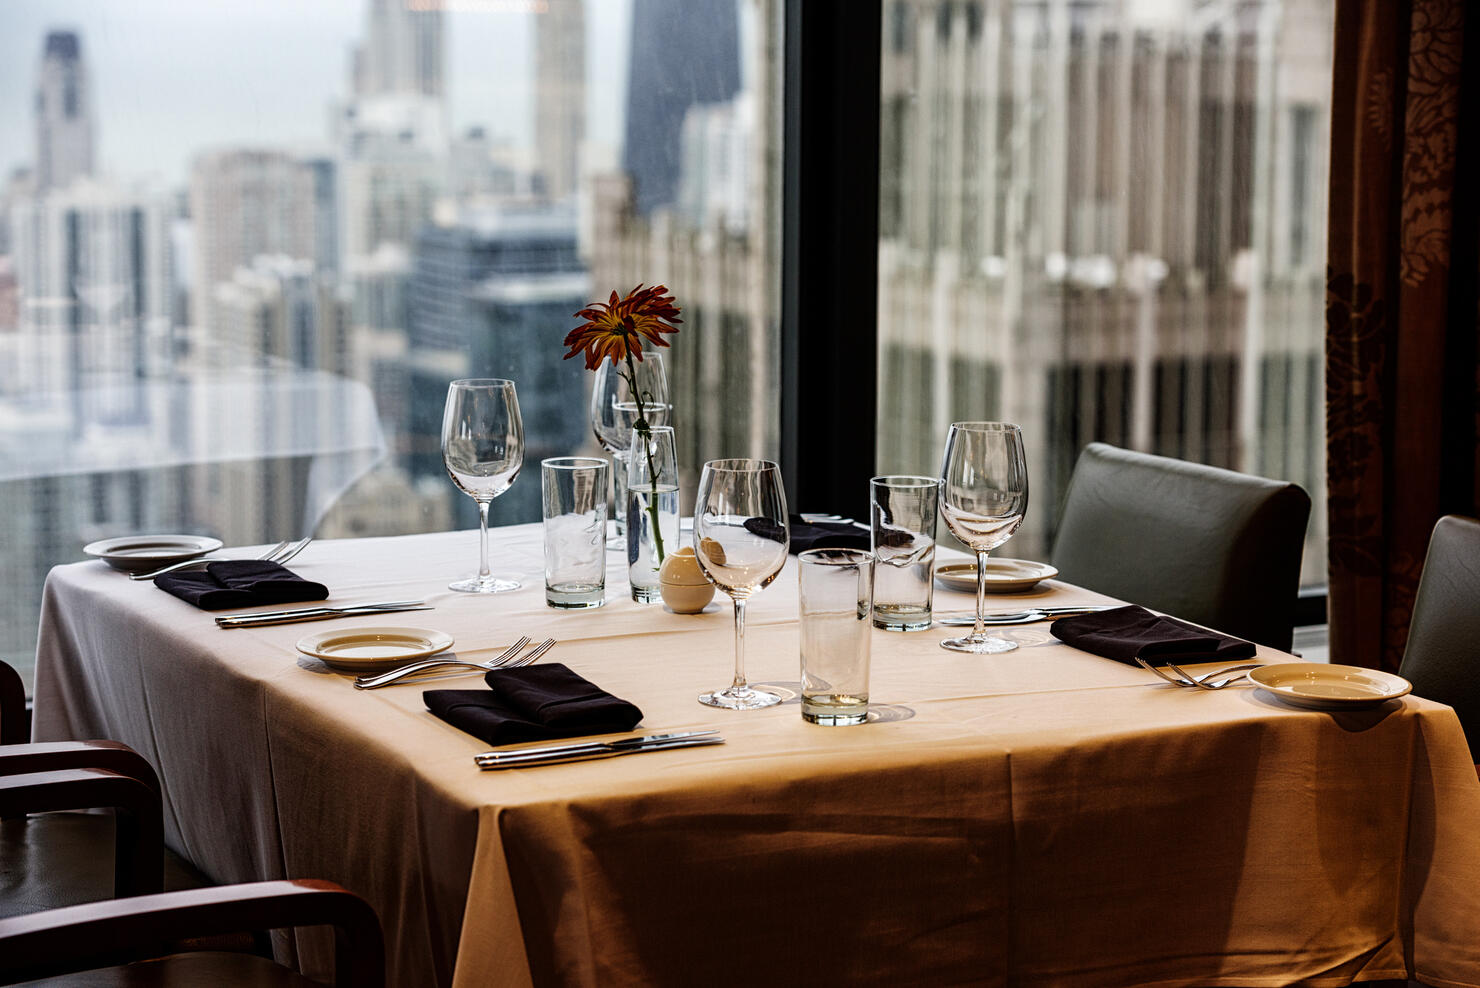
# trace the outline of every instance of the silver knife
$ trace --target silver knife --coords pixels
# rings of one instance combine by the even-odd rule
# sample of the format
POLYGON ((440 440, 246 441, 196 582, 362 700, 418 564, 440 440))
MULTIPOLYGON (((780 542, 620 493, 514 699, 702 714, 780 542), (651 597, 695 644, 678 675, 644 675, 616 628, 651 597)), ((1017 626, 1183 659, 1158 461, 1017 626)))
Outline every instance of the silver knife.
POLYGON ((250 627, 318 620, 346 616, 434 609, 420 600, 385 604, 372 604, 331 607, 304 608, 295 610, 217 617, 215 622, 222 628, 250 627))
POLYGON ((715 735, 704 737, 694 737, 652 741, 642 745, 616 746, 601 749, 559 753, 548 756, 529 755, 507 760, 476 759, 479 768, 486 771, 510 769, 522 767, 559 764, 606 758, 642 752, 721 744, 725 743, 722 737, 715 735))
MULTIPOLYGON (((985 625, 1006 625, 1036 623, 1063 617, 1075 616, 1103 611, 1120 605, 1093 605, 1071 606, 1061 606, 1030 608, 1013 612, 995 612, 985 615, 984 620, 985 625)), ((936 623, 947 626, 973 626, 976 619, 973 614, 947 614, 935 617, 936 623)))
POLYGON ((699 738, 715 738, 719 736, 717 730, 702 730, 664 733, 617 739, 607 741, 589 740, 555 744, 545 744, 487 751, 474 756, 478 762, 508 761, 531 757, 542 757, 594 751, 600 752, 658 742, 666 742, 699 738))

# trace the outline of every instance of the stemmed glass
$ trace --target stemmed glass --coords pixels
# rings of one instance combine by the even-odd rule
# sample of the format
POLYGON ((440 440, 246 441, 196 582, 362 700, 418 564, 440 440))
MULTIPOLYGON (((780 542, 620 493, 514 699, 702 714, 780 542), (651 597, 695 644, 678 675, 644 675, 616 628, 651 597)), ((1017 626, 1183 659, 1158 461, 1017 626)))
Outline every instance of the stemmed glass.
POLYGON ((748 598, 771 583, 784 567, 789 550, 789 524, 785 493, 779 467, 772 461, 749 459, 728 459, 707 462, 703 468, 696 497, 694 528, 694 546, 699 566, 707 578, 732 598, 734 610, 736 676, 729 687, 700 695, 699 701, 707 705, 739 710, 764 707, 781 702, 779 695, 749 687, 744 676, 744 614, 748 598))
POLYGON ((519 580, 491 576, 488 559, 488 520, 491 501, 508 490, 522 467, 524 435, 514 382, 500 379, 466 379, 451 382, 444 411, 442 445, 444 464, 455 485, 475 500, 480 513, 480 562, 478 576, 449 584, 450 590, 475 593, 494 593, 519 589, 519 580))
POLYGON ((941 641, 942 648, 980 654, 1005 652, 1018 648, 1016 643, 987 635, 984 624, 988 552, 1010 539, 1023 520, 1028 502, 1028 478, 1021 430, 1017 425, 992 422, 957 422, 950 427, 942 467, 941 511, 951 533, 977 553, 977 606, 973 631, 967 636, 941 641))
MULTIPOLYGON (((590 415, 594 436, 616 462, 613 474, 615 481, 614 513, 619 538, 625 531, 627 461, 638 405, 626 373, 626 364, 615 364, 610 357, 605 357, 596 372, 591 401, 590 415)), ((649 350, 644 352, 641 360, 635 362, 637 384, 642 398, 644 415, 649 426, 668 425, 671 406, 664 362, 661 353, 649 350)))

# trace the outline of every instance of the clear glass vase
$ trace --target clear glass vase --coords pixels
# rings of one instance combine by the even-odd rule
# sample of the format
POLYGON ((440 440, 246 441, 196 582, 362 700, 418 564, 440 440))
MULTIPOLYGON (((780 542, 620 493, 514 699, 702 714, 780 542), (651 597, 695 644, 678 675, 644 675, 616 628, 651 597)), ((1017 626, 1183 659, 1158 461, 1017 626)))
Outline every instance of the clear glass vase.
POLYGON ((626 531, 631 592, 633 600, 645 604, 661 598, 659 572, 663 559, 679 546, 679 489, 673 428, 666 426, 651 427, 649 436, 634 433, 627 458, 626 531))

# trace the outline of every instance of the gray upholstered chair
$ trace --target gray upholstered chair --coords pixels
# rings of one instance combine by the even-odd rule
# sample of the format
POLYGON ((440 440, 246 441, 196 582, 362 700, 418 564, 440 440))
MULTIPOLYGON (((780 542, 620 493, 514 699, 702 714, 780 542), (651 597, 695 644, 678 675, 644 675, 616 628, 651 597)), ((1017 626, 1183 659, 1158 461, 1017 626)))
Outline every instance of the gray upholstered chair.
POLYGON ((1310 497, 1297 485, 1095 443, 1083 450, 1071 479, 1050 560, 1064 580, 1223 632, 1287 651, 1291 648, 1304 536, 1310 510, 1310 497))
POLYGON ((1480 521, 1456 516, 1441 517, 1433 532, 1418 589, 1399 675, 1412 682, 1415 694, 1453 706, 1469 741, 1473 761, 1480 765, 1480 521))

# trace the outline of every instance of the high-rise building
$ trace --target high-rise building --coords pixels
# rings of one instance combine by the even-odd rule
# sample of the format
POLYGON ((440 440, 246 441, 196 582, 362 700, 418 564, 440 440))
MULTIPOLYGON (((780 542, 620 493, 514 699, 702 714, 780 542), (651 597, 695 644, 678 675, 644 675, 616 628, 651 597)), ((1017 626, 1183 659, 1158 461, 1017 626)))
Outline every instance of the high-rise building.
POLYGON ((115 423, 140 420, 145 416, 141 380, 160 371, 169 358, 172 298, 171 199, 166 195, 84 181, 18 203, 12 210, 15 272, 21 298, 17 339, 16 384, 30 391, 66 397, 71 427, 80 433, 96 422, 115 423))
POLYGON ((748 231, 752 206, 753 145, 756 131, 755 104, 749 94, 743 93, 724 103, 694 105, 685 116, 681 136, 681 162, 676 209, 690 228, 717 230, 729 235, 743 235, 748 231))
POLYGON ((622 168, 633 182, 636 209, 642 216, 677 199, 680 168, 680 137, 686 113, 695 105, 729 101, 741 88, 738 0, 634 0, 622 168))
POLYGON ((666 26, 656 19, 676 9, 637 0, 634 29, 634 44, 630 106, 666 107, 671 129, 657 141, 665 146, 662 174, 630 171, 655 165, 657 158, 631 155, 635 143, 656 132, 656 123, 628 121, 626 175, 596 175, 592 188, 591 270, 595 298, 642 283, 665 283, 683 308, 683 325, 666 354, 683 491, 691 497, 702 462, 722 456, 776 457, 780 410, 773 399, 779 379, 778 313, 781 188, 779 142, 782 102, 775 87, 778 76, 780 0, 746 0, 748 21, 759 27, 750 37, 740 35, 735 3, 705 3, 666 26), (701 42, 714 65, 691 59, 671 33, 697 30, 687 19, 702 12, 716 35, 701 42), (644 209, 643 186, 667 189, 644 209), (745 91, 736 93, 742 56, 747 66, 745 91), (639 96, 640 86, 659 89, 639 96))
POLYGON ((586 55, 584 0, 550 0, 544 9, 534 14, 535 52, 535 134, 537 174, 545 195, 554 200, 576 193, 579 174, 579 152, 585 135, 586 55))
POLYGON ((404 0, 366 0, 366 33, 355 60, 352 81, 353 98, 336 109, 332 127, 339 158, 339 254, 344 264, 371 256, 385 243, 410 247, 420 227, 431 219, 432 207, 448 179, 447 155, 450 135, 444 88, 444 22, 438 4, 414 5, 404 0))
POLYGON ((75 179, 93 174, 95 163, 95 130, 89 81, 78 34, 71 31, 51 31, 46 38, 35 94, 35 165, 36 189, 41 192, 70 185, 75 179))
POLYGON ((415 94, 441 99, 444 95, 444 32, 443 15, 439 4, 414 5, 405 0, 367 0, 365 11, 365 36, 355 56, 353 87, 357 96, 371 96, 415 94))
MULTIPOLYGON (((179 530, 180 478, 175 472, 131 469, 130 462, 158 462, 157 451, 169 443, 171 423, 163 420, 147 379, 167 376, 170 367, 171 243, 172 200, 148 190, 102 185, 84 178, 40 196, 19 197, 13 207, 13 275, 18 297, 13 326, 0 330, 0 499, 0 645, 0 656, 26 669, 34 657, 34 630, 46 570, 59 561, 75 558, 85 541, 123 532, 179 530)), ((6 308, 7 289, 0 283, 0 308, 6 308)), ((0 312, 0 327, 12 317, 0 312)))
POLYGON ((1077 454, 1092 439, 1295 481, 1315 498, 1305 576, 1319 579, 1324 558, 1322 418, 1324 161, 1330 83, 1329 2, 1153 4, 1053 1, 962 4, 936 0, 891 0, 883 38, 880 184, 878 469, 928 473, 938 466, 939 443, 955 419, 1003 418, 1023 425, 1036 504, 1012 542, 1027 557, 1045 552, 1077 454))
POLYGON ((251 264, 259 255, 280 255, 330 266, 336 264, 337 217, 335 213, 334 174, 332 163, 319 158, 305 160, 281 151, 264 149, 228 149, 200 154, 193 163, 190 191, 194 257, 192 279, 193 313, 196 322, 213 334, 221 330, 219 314, 215 308, 216 286, 233 278, 237 269, 251 264))
MULTIPOLYGON (((571 315, 588 301, 589 281, 577 251, 576 218, 571 203, 466 207, 454 225, 426 227, 417 240, 408 295, 411 425, 407 466, 413 479, 444 476, 439 441, 442 410, 449 380, 459 377, 498 377, 515 381, 525 427, 525 477, 499 500, 494 510, 500 524, 539 520, 539 459, 576 452, 589 437, 585 395, 589 377, 577 360, 565 361, 561 341, 572 324, 571 315)), ((452 491, 464 523, 475 523, 468 498, 452 491)))

